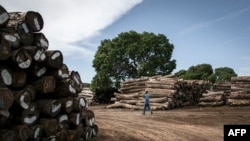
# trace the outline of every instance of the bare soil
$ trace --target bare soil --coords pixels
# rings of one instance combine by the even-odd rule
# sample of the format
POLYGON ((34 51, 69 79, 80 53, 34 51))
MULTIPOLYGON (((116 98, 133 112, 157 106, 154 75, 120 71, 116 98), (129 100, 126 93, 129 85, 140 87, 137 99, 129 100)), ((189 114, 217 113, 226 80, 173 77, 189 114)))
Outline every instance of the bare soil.
POLYGON ((177 108, 172 110, 160 111, 154 111, 152 116, 148 110, 145 115, 142 115, 142 111, 137 110, 123 109, 105 109, 106 105, 90 106, 89 108, 95 112, 95 123, 98 125, 99 129, 97 136, 93 140, 104 141, 224 141, 224 125, 229 124, 250 124, 250 106, 234 107, 227 106, 213 107, 189 107, 177 108))

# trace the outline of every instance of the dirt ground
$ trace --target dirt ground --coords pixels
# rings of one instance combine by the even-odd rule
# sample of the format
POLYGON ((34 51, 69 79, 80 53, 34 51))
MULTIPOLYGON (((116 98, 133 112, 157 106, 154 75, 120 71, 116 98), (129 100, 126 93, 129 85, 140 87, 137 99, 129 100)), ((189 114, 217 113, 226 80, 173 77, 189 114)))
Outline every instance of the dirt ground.
POLYGON ((190 107, 178 108, 170 110, 162 111, 154 111, 153 116, 147 111, 145 115, 142 115, 142 111, 137 110, 123 109, 105 109, 106 105, 90 106, 89 109, 93 110, 95 114, 95 123, 98 125, 99 129, 97 136, 93 139, 96 141, 224 141, 224 124, 250 124, 250 106, 236 107, 225 106, 217 107, 190 107))

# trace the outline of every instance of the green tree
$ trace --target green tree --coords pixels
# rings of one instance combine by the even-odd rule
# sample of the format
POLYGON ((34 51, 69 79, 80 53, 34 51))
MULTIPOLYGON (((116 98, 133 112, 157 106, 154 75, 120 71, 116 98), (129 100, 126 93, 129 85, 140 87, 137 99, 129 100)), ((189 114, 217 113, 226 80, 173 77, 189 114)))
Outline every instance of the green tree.
POLYGON ((120 83, 130 78, 137 78, 143 76, 151 76, 159 74, 159 73, 163 75, 171 73, 176 67, 176 61, 172 59, 172 54, 174 47, 169 41, 165 35, 161 34, 155 35, 154 33, 144 32, 141 34, 134 31, 127 32, 122 32, 116 37, 111 40, 110 39, 106 39, 102 41, 94 57, 93 64, 94 69, 95 67, 96 75, 92 82, 94 84, 91 89, 95 89, 103 85, 109 85, 109 87, 118 88, 120 87, 120 83), (111 82, 113 83, 102 84, 106 82, 105 81, 111 82), (98 81, 96 80, 98 76, 98 81))
POLYGON ((231 81, 231 77, 233 77, 237 76, 237 75, 233 69, 228 67, 218 67, 220 68, 216 68, 215 71, 214 75, 215 77, 215 82, 222 82, 231 81))
POLYGON ((213 74, 213 69, 211 65, 209 64, 199 64, 195 66, 192 66, 189 68, 187 72, 189 73, 186 74, 187 79, 193 79, 204 80, 208 80, 208 77, 213 74))
POLYGON ((222 82, 230 81, 231 79, 231 77, 237 76, 237 75, 232 68, 226 67, 222 67, 216 68, 214 72, 213 71, 212 66, 209 64, 200 64, 196 66, 191 66, 187 71, 182 69, 174 74, 180 78, 186 79, 190 79, 207 80, 208 80, 213 83, 222 82))

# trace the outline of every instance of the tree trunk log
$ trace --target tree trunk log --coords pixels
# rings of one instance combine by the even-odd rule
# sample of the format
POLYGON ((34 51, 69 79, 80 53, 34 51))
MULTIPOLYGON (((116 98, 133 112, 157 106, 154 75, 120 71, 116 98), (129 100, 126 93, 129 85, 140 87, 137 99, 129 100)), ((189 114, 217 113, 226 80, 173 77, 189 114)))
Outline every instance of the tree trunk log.
POLYGON ((73 100, 73 106, 74 110, 80 112, 82 110, 86 110, 88 106, 87 104, 88 104, 86 99, 83 97, 74 97, 73 100))
POLYGON ((8 12, 7 12, 5 8, 0 5, 0 26, 4 26, 8 23, 9 19, 9 17, 10 17, 8 12))
POLYGON ((69 78, 70 75, 69 70, 66 64, 62 64, 61 68, 57 69, 49 70, 48 73, 49 74, 53 76, 54 76, 57 81, 62 81, 66 79, 70 79, 69 78))
POLYGON ((33 58, 33 57, 32 53, 28 50, 24 48, 19 48, 19 49, 12 51, 11 56, 12 61, 16 64, 17 64, 19 68, 24 69, 25 69, 29 68, 32 62, 33 58))
POLYGON ((1 41, 0 48, 0 60, 6 60, 10 57, 11 53, 12 50, 10 46, 9 46, 7 41, 2 39, 1 41))
POLYGON ((227 104, 231 106, 249 106, 250 104, 250 100, 248 99, 227 99, 227 104))
POLYGON ((25 12, 9 12, 10 18, 8 24, 8 26, 17 28, 17 27, 21 25, 26 33, 33 32, 39 32, 43 27, 43 19, 41 15, 37 12, 32 11, 29 11, 25 12))
POLYGON ((10 89, 6 88, 0 88, 0 111, 5 111, 9 109, 12 105, 14 100, 13 93, 10 89))
POLYGON ((198 105, 203 107, 216 106, 221 106, 225 104, 225 102, 223 101, 219 101, 215 102, 202 102, 198 103, 198 105))
POLYGON ((30 131, 31 129, 30 139, 28 140, 33 141, 40 141, 42 136, 43 136, 43 127, 41 125, 37 124, 32 126, 31 125, 30 131))
POLYGON ((59 129, 57 120, 52 118, 48 119, 46 118, 41 118, 40 117, 39 122, 42 126, 43 131, 47 137, 56 136, 58 129, 59 129))
POLYGON ((36 93, 34 87, 31 85, 27 85, 24 89, 16 91, 13 91, 14 98, 15 100, 20 106, 21 107, 24 109, 28 109, 32 100, 36 99, 35 98, 36 93))
POLYGON ((16 133, 16 134, 20 141, 24 141, 28 140, 28 139, 30 136, 30 128, 28 126, 24 125, 19 125, 14 128, 14 129, 16 133))
POLYGON ((48 93, 53 92, 55 91, 56 83, 56 82, 53 76, 45 76, 33 82, 33 86, 35 87, 37 93, 48 93))
POLYGON ((224 96, 222 95, 214 95, 216 96, 212 96, 202 97, 200 98, 200 102, 215 102, 224 101, 224 96))
POLYGON ((122 100, 118 101, 121 103, 125 103, 134 105, 139 101, 137 100, 122 100))
POLYGON ((44 62, 46 58, 46 56, 45 49, 43 47, 33 46, 24 46, 26 47, 22 47, 30 51, 33 55, 33 60, 37 62, 44 62))
POLYGON ((45 35, 42 33, 34 33, 34 41, 33 45, 44 48, 46 50, 47 50, 49 46, 49 42, 45 35))
POLYGON ((1 87, 8 86, 12 85, 13 80, 12 73, 10 69, 6 67, 0 66, 0 85, 1 87))
POLYGON ((250 101, 250 94, 249 93, 245 93, 244 95, 244 93, 240 94, 239 92, 239 94, 235 93, 231 93, 228 97, 230 99, 249 99, 250 101))
POLYGON ((68 114, 61 114, 63 115, 59 115, 58 114, 57 119, 59 126, 59 128, 63 130, 68 130, 70 127, 69 122, 69 118, 68 114))
POLYGON ((76 88, 75 87, 75 83, 74 81, 70 79, 68 79, 61 81, 57 81, 56 83, 55 94, 53 94, 57 97, 64 98, 62 97, 72 96, 76 96, 77 92, 76 88))
POLYGON ((83 134, 83 129, 80 127, 79 127, 74 130, 68 130, 69 134, 69 140, 72 141, 79 141, 81 138, 83 134))
POLYGON ((17 138, 16 132, 12 130, 2 129, 0 129, 0 141, 15 141, 17 138))
MULTIPOLYGON (((70 134, 69 136, 68 130, 63 130, 65 129, 61 130, 58 132, 57 131, 56 137, 57 141, 70 141, 69 138, 70 134)), ((72 141, 73 141, 73 140, 72 139, 72 141)))
POLYGON ((173 94, 177 91, 176 90, 168 89, 160 89, 146 88, 145 91, 148 91, 150 95, 159 94, 173 94))
POLYGON ((62 51, 56 50, 46 50, 46 56, 47 56, 45 61, 45 65, 50 68, 53 68, 58 69, 62 67, 63 61, 63 56, 61 52, 62 51))
POLYGON ((81 79, 80 74, 79 75, 78 71, 71 71, 70 74, 71 81, 72 79, 75 83, 75 88, 78 94, 79 93, 82 91, 83 87, 83 83, 81 79))
POLYGON ((16 49, 20 47, 21 40, 20 39, 18 34, 13 30, 8 28, 3 28, 5 29, 0 29, 0 31, 2 39, 1 44, 4 46, 8 46, 12 48, 10 49, 16 49))
POLYGON ((79 126, 82 122, 81 121, 82 118, 80 113, 78 112, 71 112, 69 115, 69 120, 71 124, 69 124, 73 127, 72 128, 79 126))
POLYGON ((67 113, 68 114, 72 112, 74 110, 73 105, 74 98, 71 96, 70 96, 66 98, 60 98, 59 100, 62 105, 61 112, 63 113, 67 113))
POLYGON ((114 94, 116 98, 116 99, 127 100, 129 100, 134 99, 139 97, 139 94, 138 93, 126 94, 122 94, 116 93, 114 94))
POLYGON ((43 114, 49 117, 55 117, 61 110, 61 106, 62 106, 60 102, 58 100, 48 99, 41 99, 43 100, 39 100, 37 101, 39 106, 41 110, 41 114, 43 114))
POLYGON ((0 127, 2 127, 6 122, 9 118, 10 116, 10 112, 7 110, 3 111, 0 111, 0 127))
POLYGON ((11 73, 12 79, 12 85, 10 85, 16 88, 24 87, 26 85, 27 79, 27 73, 23 70, 19 68, 14 68, 16 69, 12 69, 11 73))
POLYGON ((47 70, 47 68, 43 65, 40 63, 34 63, 30 66, 29 70, 30 74, 29 76, 30 80, 37 80, 35 79, 40 78, 46 74, 47 70))

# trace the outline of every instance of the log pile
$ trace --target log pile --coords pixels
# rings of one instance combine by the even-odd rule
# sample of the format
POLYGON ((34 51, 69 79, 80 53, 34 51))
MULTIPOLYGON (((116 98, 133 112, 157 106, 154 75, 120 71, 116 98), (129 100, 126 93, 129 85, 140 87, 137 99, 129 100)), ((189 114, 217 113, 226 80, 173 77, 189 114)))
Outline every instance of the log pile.
POLYGON ((220 106, 225 105, 225 98, 226 100, 224 93, 224 91, 208 91, 204 93, 203 93, 198 104, 200 106, 206 107, 207 106, 220 106))
POLYGON ((83 88, 81 92, 80 91, 79 96, 81 96, 85 98, 87 100, 88 104, 89 105, 93 105, 94 100, 93 102, 94 92, 89 89, 91 88, 86 87, 84 88, 83 88))
POLYGON ((94 121, 94 112, 88 109, 88 105, 85 98, 78 95, 84 87, 78 71, 69 71, 67 65, 63 63, 63 54, 58 50, 48 50, 49 43, 45 36, 41 31, 43 27, 43 20, 41 15, 37 12, 32 11, 22 12, 7 12, 0 4, 0 92, 0 141, 7 141, 17 140, 24 141, 45 141, 50 140, 67 141, 65 140, 73 141, 90 138, 97 134, 98 128, 94 121))
POLYGON ((231 83, 230 82, 227 82, 223 83, 219 83, 213 84, 213 89, 212 87, 213 91, 217 92, 218 91, 223 91, 224 93, 225 98, 228 99, 226 98, 230 95, 231 91, 231 83))
POLYGON ((162 76, 147 77, 143 77, 139 79, 134 79, 126 81, 121 84, 120 93, 114 93, 115 97, 110 100, 115 102, 106 108, 127 108, 137 110, 142 110, 144 105, 144 95, 145 91, 148 91, 150 95, 150 102, 152 110, 166 110, 189 105, 197 104, 201 95, 207 88, 207 84, 205 81, 193 80, 184 80, 178 79, 175 75, 171 74, 170 75, 162 76))
POLYGON ((230 94, 231 88, 231 84, 229 83, 215 83, 217 84, 213 84, 212 89, 212 90, 208 91, 210 90, 205 91, 202 95, 202 96, 199 100, 199 101, 198 105, 201 106, 205 107, 208 106, 222 106, 226 104, 226 100, 230 94))
POLYGON ((227 100, 227 104, 231 106, 249 106, 250 104, 250 76, 239 76, 237 77, 232 77, 231 80, 231 91, 230 95, 227 100))

